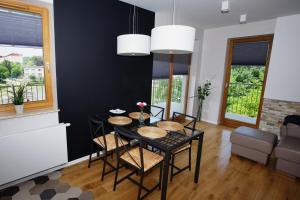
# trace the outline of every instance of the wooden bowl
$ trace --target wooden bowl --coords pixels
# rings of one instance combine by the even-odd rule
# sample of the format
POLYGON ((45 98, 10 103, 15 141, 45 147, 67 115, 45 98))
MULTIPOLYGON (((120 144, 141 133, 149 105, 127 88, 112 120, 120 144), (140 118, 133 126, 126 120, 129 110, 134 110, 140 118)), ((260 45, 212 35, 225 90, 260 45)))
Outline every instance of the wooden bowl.
POLYGON ((132 123, 132 119, 128 118, 130 117, 120 116, 113 116, 115 117, 110 117, 108 120, 108 122, 114 125, 123 126, 127 125, 132 123))
MULTIPOLYGON (((133 112, 129 113, 129 116, 130 118, 138 120, 140 117, 141 113, 139 112, 133 112)), ((143 113, 144 118, 145 120, 150 118, 150 115, 147 113, 143 113)))
POLYGON ((151 126, 146 126, 139 128, 137 131, 141 136, 153 139, 161 138, 166 136, 167 134, 168 133, 164 130, 160 128, 151 126))
POLYGON ((177 122, 171 121, 161 121, 157 123, 157 127, 158 127, 167 131, 182 131, 184 128, 185 127, 181 124, 177 122))

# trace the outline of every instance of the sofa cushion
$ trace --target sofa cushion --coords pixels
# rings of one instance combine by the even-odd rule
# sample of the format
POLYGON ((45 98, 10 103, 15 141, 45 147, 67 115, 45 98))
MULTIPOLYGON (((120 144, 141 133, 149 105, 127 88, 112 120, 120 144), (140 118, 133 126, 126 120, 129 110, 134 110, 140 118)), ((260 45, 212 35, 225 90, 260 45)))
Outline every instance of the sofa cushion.
POLYGON ((282 139, 275 149, 275 156, 278 158, 283 159, 289 161, 295 162, 300 164, 300 138, 292 137, 284 137, 286 138, 282 138, 282 139))
POLYGON ((256 129, 245 127, 243 126, 238 128, 233 131, 230 138, 231 142, 239 145, 242 146, 262 152, 269 154, 272 152, 274 145, 277 141, 277 136, 273 134, 269 133, 256 129))

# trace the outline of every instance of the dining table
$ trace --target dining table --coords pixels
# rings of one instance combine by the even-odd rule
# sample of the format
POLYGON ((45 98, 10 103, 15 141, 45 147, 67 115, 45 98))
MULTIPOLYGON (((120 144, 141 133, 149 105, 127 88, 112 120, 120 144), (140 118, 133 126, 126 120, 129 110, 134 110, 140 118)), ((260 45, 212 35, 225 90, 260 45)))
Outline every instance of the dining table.
MULTIPOLYGON (((132 132, 141 136, 146 145, 150 146, 154 149, 158 150, 159 152, 163 152, 164 156, 163 175, 162 179, 161 192, 161 200, 167 200, 167 193, 169 177, 170 160, 171 158, 172 152, 181 147, 192 142, 193 141, 197 141, 197 154, 194 173, 194 183, 198 183, 200 175, 200 166, 202 153, 203 139, 204 135, 204 131, 196 129, 194 131, 192 128, 186 127, 184 128, 190 129, 189 133, 182 131, 167 131, 167 133, 164 137, 158 138, 152 138, 141 135, 138 133, 138 129, 144 126, 156 126, 161 120, 156 121, 155 123, 151 123, 149 119, 144 121, 141 125, 137 120, 133 120, 132 124, 127 124, 125 127, 129 129, 132 132)), ((108 120, 111 116, 107 113, 104 115, 102 115, 102 120, 108 123, 111 127, 118 126, 115 124, 109 124, 108 120)), ((124 113, 123 116, 128 116, 128 114, 124 113)))

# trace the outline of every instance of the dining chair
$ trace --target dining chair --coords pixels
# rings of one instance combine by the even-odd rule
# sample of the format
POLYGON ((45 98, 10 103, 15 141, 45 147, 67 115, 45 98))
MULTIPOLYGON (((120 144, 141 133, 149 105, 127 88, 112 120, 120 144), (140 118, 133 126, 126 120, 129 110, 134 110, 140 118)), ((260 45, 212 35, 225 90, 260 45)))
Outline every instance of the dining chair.
MULTIPOLYGON (((91 137, 91 146, 89 158, 88 168, 90 168, 92 162, 101 159, 103 160, 103 168, 101 178, 102 182, 103 180, 105 175, 106 175, 116 170, 116 167, 111 164, 107 159, 108 156, 113 154, 115 149, 117 148, 117 146, 115 142, 114 132, 111 132, 105 135, 104 122, 97 117, 89 116, 89 125, 91 137), (98 150, 97 152, 98 158, 93 160, 92 159, 92 155, 94 152, 94 147, 95 145, 100 149, 102 150, 100 155, 98 150), (111 169, 112 170, 106 171, 106 165, 110 165, 111 169)), ((118 146, 119 148, 129 144, 126 140, 120 138, 118 146)))
POLYGON ((162 121, 164 116, 164 111, 166 110, 162 107, 154 105, 150 105, 150 122, 153 123, 160 121, 162 121))
POLYGON ((142 137, 135 133, 128 130, 128 129, 121 127, 115 127, 115 138, 117 146, 116 150, 117 160, 117 166, 114 183, 113 190, 115 191, 118 184, 127 179, 131 181, 139 187, 138 192, 137 199, 139 200, 144 198, 152 192, 157 188, 160 188, 161 184, 162 170, 162 166, 163 156, 156 153, 150 151, 143 147, 146 145, 143 141, 142 137), (146 188, 143 184, 145 174, 156 167, 160 167, 159 177, 159 181, 156 185, 151 188, 146 188), (119 146, 120 141, 122 141, 122 137, 128 138, 131 140, 137 140, 137 146, 133 147, 126 146, 124 152, 119 146), (128 174, 120 179, 118 179, 120 162, 122 162, 129 166, 129 168, 134 170, 128 174), (141 180, 137 181, 130 177, 135 174, 140 175, 140 179, 141 180), (146 191, 146 193, 142 195, 142 189, 146 191))
MULTIPOLYGON (((172 181, 174 176, 182 172, 187 169, 189 169, 191 172, 191 158, 192 144, 192 140, 191 142, 180 147, 171 153, 171 165, 170 163, 171 168, 171 172, 170 181, 172 181), (188 151, 188 165, 184 166, 186 167, 181 167, 181 168, 175 165, 175 159, 176 155, 181 153, 185 152, 188 151)), ((184 125, 183 133, 186 134, 193 134, 194 130, 195 132, 197 120, 196 117, 177 112, 173 112, 172 119, 172 121, 175 121, 180 123, 184 125)))

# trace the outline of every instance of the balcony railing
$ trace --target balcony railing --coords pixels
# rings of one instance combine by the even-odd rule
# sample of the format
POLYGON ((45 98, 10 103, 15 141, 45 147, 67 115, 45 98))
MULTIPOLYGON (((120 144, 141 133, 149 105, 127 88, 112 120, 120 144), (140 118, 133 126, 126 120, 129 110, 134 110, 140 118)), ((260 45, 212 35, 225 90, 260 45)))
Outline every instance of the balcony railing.
POLYGON ((152 88, 151 99, 151 103, 155 105, 156 104, 164 102, 166 102, 167 95, 168 91, 168 79, 154 79, 156 80, 152 80, 152 88))
MULTIPOLYGON (((41 101, 46 99, 45 86, 43 83, 41 84, 30 84, 27 86, 26 87, 25 92, 25 96, 24 100, 25 102, 36 101, 41 101)), ((12 90, 11 86, 0 86, 0 105, 12 103, 12 90)))
POLYGON ((256 118, 258 113, 260 100, 261 96, 262 86, 261 84, 249 83, 250 84, 240 83, 230 83, 229 86, 227 98, 227 102, 226 113, 231 113, 256 118))
MULTIPOLYGON (((155 79, 153 80, 152 81, 152 90, 151 103, 155 105, 156 104, 164 102, 165 104, 168 92, 168 79, 155 79)), ((172 102, 181 103, 182 99, 182 94, 183 80, 183 76, 177 75, 175 76, 173 76, 172 87, 171 103, 172 102)))

